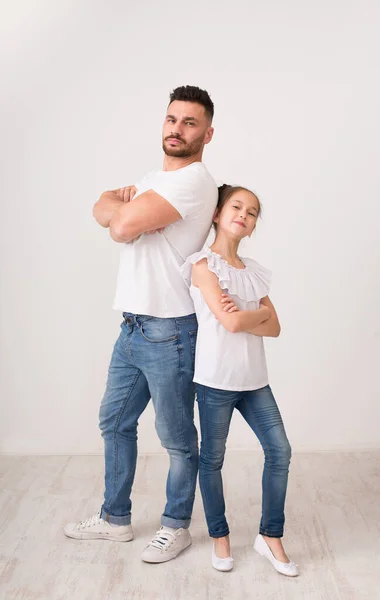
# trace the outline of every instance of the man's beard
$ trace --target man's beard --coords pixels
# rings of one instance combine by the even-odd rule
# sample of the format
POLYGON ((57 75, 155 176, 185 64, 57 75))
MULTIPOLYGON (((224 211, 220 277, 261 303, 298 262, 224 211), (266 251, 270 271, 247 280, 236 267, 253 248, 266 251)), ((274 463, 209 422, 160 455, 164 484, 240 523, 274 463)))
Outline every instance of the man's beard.
POLYGON ((170 138, 175 139, 179 139, 182 144, 171 147, 168 146, 169 140, 167 137, 163 141, 162 147, 164 152, 167 156, 176 157, 190 157, 198 153, 202 147, 203 143, 203 136, 198 138, 189 144, 185 142, 180 138, 174 136, 170 136, 170 138))

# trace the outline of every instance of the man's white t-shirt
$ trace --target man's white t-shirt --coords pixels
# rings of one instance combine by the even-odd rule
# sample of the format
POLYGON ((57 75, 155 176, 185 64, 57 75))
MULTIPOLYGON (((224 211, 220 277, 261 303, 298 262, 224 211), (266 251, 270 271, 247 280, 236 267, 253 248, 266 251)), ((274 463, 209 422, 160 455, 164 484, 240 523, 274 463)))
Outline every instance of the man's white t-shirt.
POLYGON ((113 308, 119 311, 164 318, 185 316, 194 312, 194 306, 187 286, 179 270, 187 257, 202 248, 207 238, 216 206, 218 194, 216 183, 202 162, 194 162, 188 166, 174 171, 155 171, 150 173, 136 184, 137 192, 135 198, 144 191, 152 190, 170 202, 183 218, 166 227, 163 233, 144 234, 132 242, 123 244, 120 261, 116 292, 113 308))

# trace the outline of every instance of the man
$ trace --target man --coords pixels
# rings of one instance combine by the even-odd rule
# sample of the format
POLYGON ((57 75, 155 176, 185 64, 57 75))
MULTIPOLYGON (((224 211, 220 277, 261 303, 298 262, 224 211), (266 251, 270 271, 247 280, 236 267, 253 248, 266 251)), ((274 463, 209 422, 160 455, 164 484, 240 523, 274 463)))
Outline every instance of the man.
POLYGON ((207 92, 196 87, 186 86, 175 89, 171 95, 163 130, 164 170, 151 172, 134 186, 103 193, 93 210, 98 224, 109 228, 113 240, 123 243, 114 308, 123 312, 121 332, 113 350, 106 389, 100 410, 100 426, 105 446, 105 490, 104 503, 99 513, 77 524, 68 524, 65 529, 66 535, 78 539, 107 539, 117 541, 129 541, 133 539, 130 496, 136 468, 138 420, 151 398, 156 412, 155 426, 162 445, 169 452, 170 466, 167 482, 167 503, 161 519, 161 528, 143 552, 142 559, 147 562, 165 562, 175 557, 192 542, 188 529, 193 507, 198 466, 198 439, 193 420, 194 400, 193 374, 197 323, 189 293, 179 269, 189 255, 201 249, 208 235, 217 201, 217 186, 201 160, 204 146, 212 140, 213 104, 207 92))

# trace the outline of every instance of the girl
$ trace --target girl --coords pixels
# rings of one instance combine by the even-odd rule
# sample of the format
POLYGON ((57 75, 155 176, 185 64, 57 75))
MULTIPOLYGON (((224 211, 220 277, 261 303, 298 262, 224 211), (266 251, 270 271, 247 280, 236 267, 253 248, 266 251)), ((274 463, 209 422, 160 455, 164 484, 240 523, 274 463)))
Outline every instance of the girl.
POLYGON ((279 410, 268 383, 263 341, 263 336, 277 337, 281 330, 275 309, 268 296, 270 285, 270 272, 251 259, 238 257, 239 242, 254 231, 261 209, 259 199, 245 187, 224 185, 219 188, 219 201, 214 217, 216 237, 211 247, 190 256, 182 267, 182 274, 190 287, 199 325, 196 352, 194 380, 196 384, 202 435, 200 457, 199 480, 209 533, 213 539, 212 566, 221 571, 230 571, 234 565, 230 550, 229 529, 226 519, 221 471, 224 459, 226 441, 234 407, 240 412, 260 441, 266 455, 262 482, 262 515, 259 532, 254 543, 255 550, 269 560, 277 571, 288 576, 298 576, 297 566, 287 558, 282 545, 285 500, 291 451, 279 410))

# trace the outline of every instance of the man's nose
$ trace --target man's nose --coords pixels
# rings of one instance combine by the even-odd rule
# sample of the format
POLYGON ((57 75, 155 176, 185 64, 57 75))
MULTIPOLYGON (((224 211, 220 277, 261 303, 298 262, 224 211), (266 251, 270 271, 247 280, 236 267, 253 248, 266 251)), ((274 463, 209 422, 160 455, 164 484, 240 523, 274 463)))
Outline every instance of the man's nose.
POLYGON ((181 123, 177 122, 173 124, 172 123, 171 132, 173 134, 175 134, 180 135, 182 131, 182 127, 181 123))

